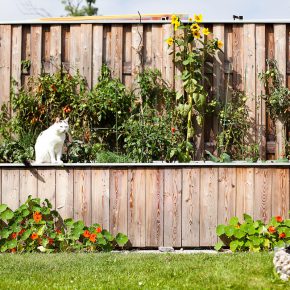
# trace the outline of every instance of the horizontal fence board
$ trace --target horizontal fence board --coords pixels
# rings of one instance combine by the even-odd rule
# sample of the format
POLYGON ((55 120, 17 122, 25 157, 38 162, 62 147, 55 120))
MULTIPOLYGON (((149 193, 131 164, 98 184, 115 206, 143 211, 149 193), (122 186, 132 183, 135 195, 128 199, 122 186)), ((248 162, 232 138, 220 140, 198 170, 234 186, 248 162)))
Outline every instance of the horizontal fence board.
POLYGON ((203 247, 214 246, 217 240, 215 229, 218 224, 227 223, 231 217, 238 216, 241 221, 244 213, 267 222, 273 215, 280 215, 284 218, 288 217, 289 205, 289 166, 283 168, 278 166, 264 167, 253 166, 249 167, 222 167, 204 166, 200 168, 193 165, 189 167, 167 168, 156 167, 150 168, 134 167, 120 168, 84 166, 80 168, 74 167, 67 168, 47 167, 16 168, 0 166, 0 201, 15 209, 26 200, 30 194, 34 197, 47 198, 60 213, 63 218, 74 218, 78 220, 84 220, 85 224, 98 223, 104 228, 109 230, 115 235, 119 232, 127 234, 133 247, 156 247, 160 246, 187 247, 203 247))

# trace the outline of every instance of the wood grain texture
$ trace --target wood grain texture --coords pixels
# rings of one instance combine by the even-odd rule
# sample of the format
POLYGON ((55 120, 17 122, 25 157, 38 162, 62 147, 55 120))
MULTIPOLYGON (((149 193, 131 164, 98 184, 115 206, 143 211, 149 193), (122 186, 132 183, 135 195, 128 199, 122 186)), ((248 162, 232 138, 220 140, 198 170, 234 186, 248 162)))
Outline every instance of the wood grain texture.
POLYGON ((54 169, 39 169, 38 171, 38 175, 37 182, 38 180, 37 188, 38 192, 37 193, 38 197, 42 199, 42 200, 47 199, 51 202, 54 208, 55 208, 56 193, 56 180, 55 176, 56 172, 54 169))
POLYGON ((0 106, 4 103, 8 102, 10 98, 10 85, 11 63, 11 25, 0 25, 0 106))
POLYGON ((57 211, 59 212, 63 219, 69 218, 73 218, 74 214, 74 177, 73 170, 71 169, 57 169, 55 174, 56 182, 55 189, 56 187, 56 197, 55 206, 57 211))
POLYGON ((17 169, 4 169, 6 170, 2 170, 2 203, 7 205, 13 210, 17 209, 19 205, 19 194, 20 190, 19 183, 19 170, 17 169))
POLYGON ((52 25, 50 28, 50 73, 54 73, 60 69, 62 57, 61 55, 62 51, 62 26, 60 25, 52 25))
POLYGON ((173 52, 174 50, 174 46, 170 46, 169 47, 165 40, 169 38, 174 36, 173 24, 166 24, 162 26, 163 31, 162 34, 163 39, 162 40, 163 54, 162 59, 163 57, 162 77, 168 84, 172 89, 174 86, 174 64, 173 59, 174 61, 174 56, 173 52))
POLYGON ((70 72, 71 74, 75 74, 78 68, 79 69, 80 69, 81 55, 81 47, 80 38, 81 40, 80 33, 81 29, 80 25, 71 25, 70 28, 70 72))
POLYGON ((255 182, 254 205, 254 219, 260 219, 264 221, 264 222, 268 222, 272 215, 272 205, 271 207, 272 201, 272 170, 268 169, 256 168, 255 171, 255 182))
POLYGON ((181 198, 182 190, 182 173, 181 169, 165 169, 164 174, 164 246, 168 246, 181 247, 181 231, 182 209, 181 207, 182 203, 182 196, 181 198))
POLYGON ((163 184, 164 180, 163 171, 158 169, 146 169, 146 246, 156 247, 159 246, 163 246, 163 189, 164 191, 163 184))
MULTIPOLYGON (((11 65, 11 77, 16 81, 18 85, 21 85, 21 64, 22 44, 22 26, 20 25, 13 25, 12 28, 12 46, 11 65)), ((2 83, 2 78, 1 81, 2 83)))
POLYGON ((146 243, 145 234, 146 236, 146 198, 145 200, 146 194, 146 172, 142 169, 138 169, 134 170, 129 170, 128 173, 128 234, 133 247, 145 247, 146 243))
POLYGON ((157 24, 153 24, 152 27, 152 68, 154 68, 160 70, 162 73, 162 57, 163 57, 162 53, 162 49, 163 45, 162 44, 163 40, 162 33, 162 26, 157 24))
POLYGON ((200 223, 200 169, 191 168, 193 169, 183 169, 182 176, 182 247, 197 247, 200 245, 199 241, 200 223))
POLYGON ((132 42, 132 25, 128 24, 123 26, 123 49, 122 53, 123 57, 122 80, 123 83, 129 91, 132 87, 132 55, 133 51, 132 42))
POLYGON ((92 86, 92 57, 93 37, 93 31, 92 24, 81 24, 81 28, 80 30, 81 34, 80 36, 81 40, 80 53, 80 74, 86 79, 88 87, 91 88, 92 86))
POLYGON ((30 71, 31 75, 37 76, 41 73, 42 65, 42 26, 40 25, 32 25, 31 28, 31 48, 30 46, 31 52, 31 66, 30 71))
POLYGON ((153 66, 152 65, 152 25, 145 25, 143 29, 143 33, 144 37, 143 40, 144 44, 144 48, 143 53, 144 51, 143 60, 145 68, 153 66))
MULTIPOLYGON (((259 154, 261 159, 264 160, 266 159, 266 109, 265 100, 261 97, 265 92, 264 86, 257 76, 256 79, 256 99, 257 103, 256 112, 257 136, 257 141, 259 145, 259 154)), ((265 70, 266 46, 266 29, 264 24, 256 24, 256 74, 258 75, 265 70)))
POLYGON ((230 218, 236 215, 236 201, 237 181, 236 168, 219 168, 218 185, 218 224, 226 224, 229 222, 230 218))
POLYGON ((74 218, 77 220, 83 220, 86 225, 90 225, 92 222, 92 211, 91 188, 91 170, 87 168, 83 168, 85 169, 74 169, 74 218))
POLYGON ((251 216, 255 215, 254 214, 254 200, 255 180, 254 169, 252 168, 237 168, 237 186, 236 207, 236 216, 241 220, 243 219, 243 215, 244 213, 248 214, 251 216))
POLYGON ((284 218, 288 218, 289 216, 288 211, 289 213, 289 170, 287 169, 273 169, 272 172, 273 183, 272 184, 272 216, 276 216, 279 215, 283 217, 284 218))
POLYGON ((110 174, 108 169, 96 169, 92 171, 92 223, 97 223, 101 225, 105 229, 109 230, 110 224, 110 191, 109 193, 110 187, 109 188, 110 180, 110 174))
POLYGON ((37 183, 38 171, 35 169, 30 169, 32 170, 26 169, 22 169, 24 170, 20 170, 20 188, 19 192, 20 196, 19 201, 20 199, 20 204, 23 204, 27 199, 29 195, 32 195, 32 197, 37 197, 38 190, 37 183))
POLYGON ((111 67, 113 76, 122 80, 123 68, 123 26, 118 24, 113 24, 111 30, 111 67))
POLYGON ((200 246, 207 246, 215 244, 217 240, 216 231, 218 211, 218 168, 201 168, 200 199, 200 246))
POLYGON ((98 81, 98 78, 101 72, 102 63, 103 55, 103 25, 95 24, 97 25, 93 25, 93 55, 92 74, 92 83, 93 87, 98 81))
POLYGON ((128 221, 127 217, 128 207, 128 196, 127 192, 128 188, 128 173, 125 169, 123 170, 111 170, 110 173, 110 232, 115 235, 120 232, 127 234, 128 228, 128 221))

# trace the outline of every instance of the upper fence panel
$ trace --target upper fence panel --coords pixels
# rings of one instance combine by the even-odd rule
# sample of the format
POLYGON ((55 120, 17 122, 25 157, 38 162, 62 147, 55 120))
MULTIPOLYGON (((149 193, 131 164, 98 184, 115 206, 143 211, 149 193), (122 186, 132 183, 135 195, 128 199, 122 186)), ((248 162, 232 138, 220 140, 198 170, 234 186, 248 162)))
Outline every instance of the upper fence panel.
MULTIPOLYGON (((136 87, 136 75, 145 68, 155 68, 160 70, 164 79, 176 90, 180 92, 181 87, 178 70, 174 67, 172 54, 165 40, 174 32, 171 25, 167 23, 89 23, 41 24, 0 24, 0 104, 9 101, 11 77, 24 86, 30 75, 36 75, 42 72, 53 73, 59 68, 61 64, 73 73, 78 69, 87 80, 88 86, 92 87, 96 84, 102 63, 106 63, 111 69, 114 76, 120 78, 129 90, 136 87), (31 61, 31 68, 29 72, 21 69, 21 62, 31 61)), ((215 23, 203 25, 210 28, 213 33, 212 37, 217 37, 225 44, 221 51, 211 60, 206 71, 212 84, 207 87, 210 95, 224 101, 231 98, 231 91, 236 90, 244 90, 249 97, 247 104, 250 111, 250 116, 257 126, 250 131, 250 139, 259 143, 262 157, 274 158, 278 156, 284 141, 282 136, 279 132, 281 124, 273 124, 270 119, 266 117, 265 103, 259 96, 263 91, 263 87, 257 74, 265 69, 266 58, 276 58, 285 83, 289 87, 290 63, 288 59, 289 51, 289 30, 290 24, 236 23, 215 23)), ((214 135, 218 130, 217 120, 214 118, 206 122, 204 146, 209 145, 211 131, 214 135)))

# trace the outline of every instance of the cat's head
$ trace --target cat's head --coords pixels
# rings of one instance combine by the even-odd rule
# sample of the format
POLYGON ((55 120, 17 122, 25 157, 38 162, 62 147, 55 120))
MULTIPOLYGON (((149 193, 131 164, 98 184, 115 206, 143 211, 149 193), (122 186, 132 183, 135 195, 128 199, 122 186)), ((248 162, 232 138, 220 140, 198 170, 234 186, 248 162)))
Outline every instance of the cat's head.
POLYGON ((67 118, 63 120, 59 120, 61 119, 57 118, 54 124, 54 128, 57 132, 58 133, 67 133, 69 129, 68 118, 67 118))

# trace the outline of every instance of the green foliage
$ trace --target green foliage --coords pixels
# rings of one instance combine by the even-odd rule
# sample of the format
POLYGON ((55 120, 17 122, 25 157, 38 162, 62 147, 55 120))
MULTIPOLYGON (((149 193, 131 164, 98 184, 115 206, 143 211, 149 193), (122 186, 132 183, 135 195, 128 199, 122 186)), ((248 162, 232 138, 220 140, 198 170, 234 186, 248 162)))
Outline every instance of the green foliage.
POLYGON ((252 217, 244 213, 244 221, 242 224, 236 216, 231 218, 228 225, 221 224, 217 226, 216 231, 217 234, 223 243, 220 242, 215 245, 216 250, 220 250, 222 248, 223 244, 230 247, 233 252, 240 251, 250 251, 255 252, 272 250, 276 247, 284 247, 290 245, 290 219, 284 219, 280 216, 273 217, 268 224, 266 224, 260 220, 254 221, 252 217))
POLYGON ((115 238, 106 230, 101 228, 99 224, 94 224, 90 226, 86 226, 83 221, 75 221, 72 219, 67 219, 63 220, 57 211, 52 210, 52 205, 47 199, 43 202, 38 198, 32 198, 29 196, 28 200, 13 212, 8 206, 4 204, 0 205, 0 252, 32 252, 37 251, 50 253, 53 252, 62 252, 83 251, 87 252, 96 251, 110 251, 117 247, 122 247, 127 243, 128 239, 124 234, 119 233, 115 238))
POLYGON ((88 16, 97 15, 99 9, 92 4, 95 4, 96 0, 85 0, 86 4, 82 6, 81 5, 83 2, 83 0, 61 0, 62 4, 65 5, 65 9, 67 12, 67 16, 88 16))

